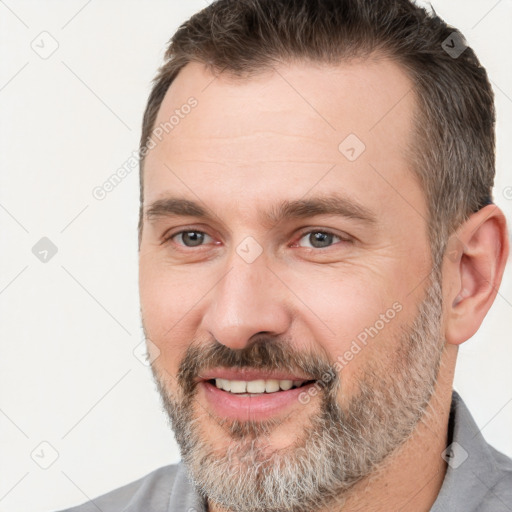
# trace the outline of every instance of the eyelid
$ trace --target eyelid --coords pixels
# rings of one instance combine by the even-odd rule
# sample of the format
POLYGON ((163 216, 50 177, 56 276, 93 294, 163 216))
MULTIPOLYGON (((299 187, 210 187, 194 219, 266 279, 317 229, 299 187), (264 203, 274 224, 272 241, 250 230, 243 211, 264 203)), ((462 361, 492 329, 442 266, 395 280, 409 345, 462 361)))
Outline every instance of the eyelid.
POLYGON ((295 239, 294 244, 299 242, 304 236, 313 233, 321 233, 330 235, 334 236, 338 238, 343 242, 353 243, 355 239, 346 233, 337 233, 333 230, 327 228, 316 227, 312 228, 304 228, 304 230, 301 230, 295 239))
MULTIPOLYGON (((186 227, 181 227, 174 231, 170 229, 164 232, 164 233, 161 237, 161 246, 171 242, 173 238, 179 235, 187 232, 191 232, 200 233, 208 236, 213 239, 214 237, 202 229, 198 229, 197 227, 191 226, 190 227, 184 226, 186 227)), ((192 249, 196 247, 188 247, 182 244, 177 243, 178 246, 183 247, 187 249, 192 249)), ((205 245, 200 245, 198 247, 202 247, 205 245)))
MULTIPOLYGON (((331 235, 340 239, 341 242, 353 243, 355 239, 346 233, 337 233, 333 230, 327 228, 317 227, 309 227, 301 229, 294 239, 293 245, 298 244, 299 241, 306 235, 319 232, 325 234, 331 235)), ((187 232, 194 232, 203 234, 213 239, 214 237, 203 230, 193 226, 186 227, 181 227, 176 231, 172 233, 172 229, 165 232, 162 236, 162 240, 161 244, 163 245, 170 242, 174 237, 187 232)), ((187 249, 195 249, 206 246, 205 244, 194 247, 188 247, 177 242, 178 247, 183 247, 187 249)), ((305 249, 320 250, 316 248, 297 246, 305 249)), ((332 246, 321 249, 324 250, 332 246)))

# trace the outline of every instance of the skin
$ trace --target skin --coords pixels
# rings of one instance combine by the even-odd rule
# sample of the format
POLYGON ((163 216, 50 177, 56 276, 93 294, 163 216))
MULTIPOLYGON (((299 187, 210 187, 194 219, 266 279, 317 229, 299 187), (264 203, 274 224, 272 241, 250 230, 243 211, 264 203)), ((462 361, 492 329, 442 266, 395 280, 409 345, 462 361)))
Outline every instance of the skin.
MULTIPOLYGON (((375 58, 327 67, 306 63, 286 64, 244 81, 222 74, 215 77, 199 63, 186 65, 165 95, 155 126, 165 121, 193 95, 199 104, 148 153, 145 164, 144 206, 169 195, 198 201, 214 215, 213 222, 191 217, 144 219, 140 253, 140 288, 141 312, 147 336, 160 351, 154 366, 169 379, 172 393, 179 364, 190 342, 215 339, 232 349, 246 347, 252 336, 261 331, 291 337, 296 348, 313 350, 334 361, 350 347, 350 342, 366 327, 371 326, 397 300, 404 309, 343 368, 345 386, 338 396, 341 406, 356 392, 358 377, 369 362, 388 361, 401 327, 412 323, 432 265, 426 228, 427 210, 425 197, 404 154, 410 140, 416 104, 410 80, 398 65, 384 59, 375 58), (262 223, 259 213, 282 201, 341 192, 373 212, 378 222, 370 226, 352 219, 329 215, 286 221, 273 226, 262 223), (337 147, 352 132, 366 144, 366 150, 353 162, 348 161, 337 147), (316 229, 352 239, 350 243, 336 238, 328 248, 310 248, 311 239, 302 233, 316 229), (186 247, 181 236, 162 244, 165 235, 194 230, 208 234, 201 247, 186 247), (250 265, 235 250, 250 235, 264 252, 250 265)), ((506 219, 499 208, 491 204, 468 218, 450 242, 457 251, 443 260, 443 332, 446 344, 435 394, 429 405, 430 414, 375 475, 356 484, 342 511, 405 510, 429 511, 437 496, 447 467, 440 455, 446 446, 448 418, 457 347, 476 332, 497 294, 508 253, 506 219)), ((308 405, 295 404, 266 440, 271 449, 285 448, 298 435, 319 402, 315 396, 308 405)), ((211 415, 204 395, 198 394, 198 415, 212 443, 221 450, 230 440, 211 415)), ((211 504, 211 512, 222 511, 211 504)))

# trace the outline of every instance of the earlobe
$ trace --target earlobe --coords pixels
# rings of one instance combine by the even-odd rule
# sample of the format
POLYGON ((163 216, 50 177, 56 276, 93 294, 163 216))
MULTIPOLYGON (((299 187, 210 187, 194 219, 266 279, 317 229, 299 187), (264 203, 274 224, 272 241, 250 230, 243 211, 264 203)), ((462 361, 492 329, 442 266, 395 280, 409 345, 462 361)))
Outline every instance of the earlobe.
POLYGON ((443 285, 445 301, 445 336, 448 343, 459 345, 475 334, 495 299, 500 285, 509 251, 509 244, 505 218, 503 212, 495 205, 488 205, 472 215, 457 231, 451 239, 445 254, 443 269, 443 285))

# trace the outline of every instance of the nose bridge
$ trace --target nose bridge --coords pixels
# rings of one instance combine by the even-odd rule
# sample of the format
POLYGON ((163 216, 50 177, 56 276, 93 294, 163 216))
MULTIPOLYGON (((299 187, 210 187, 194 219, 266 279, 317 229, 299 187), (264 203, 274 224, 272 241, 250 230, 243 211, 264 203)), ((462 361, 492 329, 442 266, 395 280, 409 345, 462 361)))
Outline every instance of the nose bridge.
MULTIPOLYGON (((273 334, 281 334, 289 328, 290 315, 286 308, 284 287, 267 266, 268 262, 264 255, 260 255, 252 261, 234 251, 226 266, 227 272, 214 288, 206 311, 203 318, 203 328, 207 329, 215 338, 219 342, 233 349, 244 348, 254 334, 265 332, 273 334)), ((247 249, 243 242, 237 250, 247 249)))

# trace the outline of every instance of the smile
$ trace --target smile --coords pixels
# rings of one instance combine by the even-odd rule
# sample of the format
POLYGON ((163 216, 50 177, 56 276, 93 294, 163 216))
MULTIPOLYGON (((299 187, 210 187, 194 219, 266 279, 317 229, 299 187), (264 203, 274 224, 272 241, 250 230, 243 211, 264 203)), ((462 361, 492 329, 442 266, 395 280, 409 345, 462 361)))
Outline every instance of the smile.
POLYGON ((266 379, 261 379, 248 381, 238 380, 232 380, 217 378, 209 381, 212 385, 213 384, 219 389, 235 394, 252 394, 257 395, 265 393, 275 393, 281 391, 287 391, 293 388, 298 388, 312 381, 298 380, 288 380, 266 379))
POLYGON ((217 369, 205 372, 198 380, 199 394, 199 400, 204 401, 212 413, 219 418, 243 421, 262 421, 289 413, 292 408, 304 408, 298 397, 307 390, 317 381, 309 379, 304 375, 295 375, 283 372, 269 372, 252 369, 217 369))

